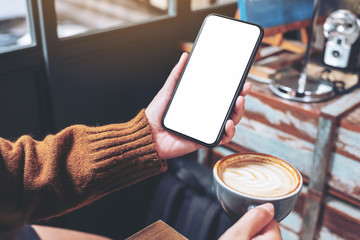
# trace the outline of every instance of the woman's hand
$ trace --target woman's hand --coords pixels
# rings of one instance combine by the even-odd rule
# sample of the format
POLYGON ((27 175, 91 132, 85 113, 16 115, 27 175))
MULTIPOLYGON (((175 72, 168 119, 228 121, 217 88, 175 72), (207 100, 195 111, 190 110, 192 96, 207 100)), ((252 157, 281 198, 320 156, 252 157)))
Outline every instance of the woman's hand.
MULTIPOLYGON (((146 115, 151 126, 158 154, 161 159, 169 159, 189 153, 202 147, 202 146, 194 142, 173 134, 163 129, 161 125, 161 119, 169 102, 178 80, 184 67, 188 57, 188 53, 183 53, 178 63, 173 69, 164 85, 146 109, 146 115)), ((226 123, 225 128, 225 132, 221 140, 220 145, 229 142, 233 137, 235 133, 235 126, 238 124, 244 113, 245 96, 250 92, 252 86, 251 83, 245 83, 242 91, 236 102, 234 110, 230 118, 226 123)))

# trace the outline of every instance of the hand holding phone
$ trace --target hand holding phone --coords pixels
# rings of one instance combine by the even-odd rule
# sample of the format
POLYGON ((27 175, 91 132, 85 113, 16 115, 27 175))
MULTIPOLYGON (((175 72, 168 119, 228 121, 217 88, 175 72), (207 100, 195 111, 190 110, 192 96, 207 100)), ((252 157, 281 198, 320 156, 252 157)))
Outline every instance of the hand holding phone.
POLYGON ((223 16, 211 14, 205 19, 193 47, 162 120, 162 124, 165 129, 208 147, 212 147, 218 144, 225 127, 226 122, 230 115, 237 97, 241 90, 259 46, 263 35, 263 29, 259 26, 223 16))

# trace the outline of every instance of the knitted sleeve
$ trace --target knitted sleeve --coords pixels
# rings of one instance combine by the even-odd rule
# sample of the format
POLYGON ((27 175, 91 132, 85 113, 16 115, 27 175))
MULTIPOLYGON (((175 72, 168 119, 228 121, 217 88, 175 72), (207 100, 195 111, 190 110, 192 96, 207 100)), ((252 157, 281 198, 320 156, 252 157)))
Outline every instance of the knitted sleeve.
POLYGON ((23 136, 13 143, 0 138, 0 232, 10 230, 27 222, 59 215, 71 211, 89 203, 107 194, 135 183, 141 180, 165 171, 167 167, 165 160, 159 160, 155 147, 150 127, 146 118, 145 112, 143 109, 135 118, 126 123, 109 125, 98 127, 90 127, 79 125, 69 127, 55 135, 48 135, 43 141, 36 141, 28 136, 23 136))

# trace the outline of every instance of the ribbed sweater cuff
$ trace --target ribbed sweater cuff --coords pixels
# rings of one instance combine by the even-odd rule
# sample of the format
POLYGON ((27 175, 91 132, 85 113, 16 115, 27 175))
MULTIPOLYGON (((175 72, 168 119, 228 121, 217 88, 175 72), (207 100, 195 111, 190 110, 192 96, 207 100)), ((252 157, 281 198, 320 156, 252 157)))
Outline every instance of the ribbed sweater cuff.
POLYGON ((101 186, 101 189, 96 189, 99 194, 105 194, 130 185, 149 177, 167 171, 167 166, 166 161, 159 158, 155 147, 151 129, 145 114, 144 108, 135 118, 128 122, 123 124, 116 124, 93 128, 89 128, 87 136, 87 147, 91 153, 90 155, 93 166, 92 168, 84 171, 90 171, 93 176, 89 179, 94 179, 95 183, 87 182, 95 187, 101 186), (105 184, 98 184, 99 181, 104 181, 105 184))

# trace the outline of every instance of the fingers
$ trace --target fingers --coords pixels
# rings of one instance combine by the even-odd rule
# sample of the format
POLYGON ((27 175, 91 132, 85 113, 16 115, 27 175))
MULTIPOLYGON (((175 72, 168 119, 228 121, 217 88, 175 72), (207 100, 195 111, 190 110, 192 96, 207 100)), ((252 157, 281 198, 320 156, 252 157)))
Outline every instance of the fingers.
POLYGON ((281 232, 279 226, 279 225, 274 219, 270 221, 270 223, 263 228, 260 234, 254 238, 252 239, 255 240, 278 240, 282 239, 281 236, 281 232))
POLYGON ((248 93, 249 94, 252 88, 252 83, 248 82, 247 81, 244 85, 240 95, 245 97, 248 93))
POLYGON ((245 97, 243 96, 239 96, 236 101, 235 106, 235 107, 232 114, 231 115, 231 119, 234 123, 234 125, 237 125, 240 121, 245 111, 245 97))
POLYGON ((274 208, 272 204, 266 203, 250 210, 231 227, 224 234, 221 238, 222 240, 229 239, 250 239, 257 235, 272 221, 274 214, 274 208))
POLYGON ((245 111, 245 96, 251 91, 252 85, 250 82, 246 82, 244 85, 243 90, 242 90, 240 95, 236 100, 235 107, 232 114, 231 115, 230 119, 232 120, 235 126, 239 123, 245 111))
POLYGON ((164 112, 173 92, 177 82, 188 58, 188 54, 187 53, 183 53, 179 61, 173 69, 170 74, 167 80, 162 88, 157 94, 146 109, 146 114, 148 118, 149 119, 153 118, 157 120, 161 118, 164 112))
POLYGON ((221 139, 220 145, 230 142, 230 141, 234 136, 236 131, 235 128, 234 122, 231 119, 227 121, 225 126, 225 130, 224 134, 221 139))
POLYGON ((247 235, 249 238, 254 236, 258 233, 273 219, 274 213, 274 208, 272 204, 268 203, 261 205, 253 209, 248 212, 238 221, 240 225, 244 225, 245 224, 248 226, 247 231, 247 235))
POLYGON ((246 82, 244 85, 242 90, 240 94, 236 100, 235 106, 230 118, 226 123, 225 128, 225 132, 221 140, 220 144, 224 144, 230 142, 230 140, 234 137, 235 133, 235 127, 240 121, 245 111, 245 96, 251 91, 252 85, 250 82, 246 82))

